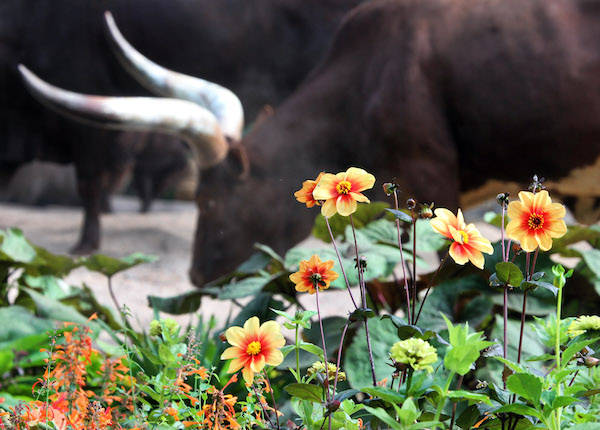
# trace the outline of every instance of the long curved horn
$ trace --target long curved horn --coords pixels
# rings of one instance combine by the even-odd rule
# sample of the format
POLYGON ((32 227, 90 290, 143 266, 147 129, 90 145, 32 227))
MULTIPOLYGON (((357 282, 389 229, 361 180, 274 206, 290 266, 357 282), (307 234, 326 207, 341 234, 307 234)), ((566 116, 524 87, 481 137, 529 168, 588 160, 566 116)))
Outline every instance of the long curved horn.
POLYGON ((182 74, 165 68, 151 61, 131 46, 123 36, 117 27, 111 13, 107 11, 104 15, 109 34, 109 38, 118 58, 126 69, 143 85, 158 95, 188 100, 198 104, 213 112, 221 125, 221 129, 226 136, 234 140, 240 141, 244 122, 244 117, 242 105, 238 97, 231 91, 217 84, 198 78, 182 74))
POLYGON ((18 65, 19 70, 29 91, 42 103, 62 114, 78 121, 105 128, 125 130, 150 131, 158 131, 178 136, 188 141, 196 153, 201 167, 208 167, 216 165, 226 157, 229 146, 222 133, 218 121, 212 113, 192 102, 176 99, 145 97, 109 97, 79 94, 53 86, 42 80, 23 65, 18 65))

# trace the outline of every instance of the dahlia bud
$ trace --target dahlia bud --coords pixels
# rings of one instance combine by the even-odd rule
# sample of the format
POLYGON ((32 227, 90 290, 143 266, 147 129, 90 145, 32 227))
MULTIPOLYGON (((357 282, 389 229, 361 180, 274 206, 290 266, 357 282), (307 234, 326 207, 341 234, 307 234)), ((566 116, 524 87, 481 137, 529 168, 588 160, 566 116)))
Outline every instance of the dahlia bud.
POLYGON ((496 200, 499 205, 503 207, 505 207, 508 205, 509 201, 509 197, 510 193, 506 192, 502 193, 501 193, 496 196, 496 200))
POLYGON ((433 202, 430 204, 422 204, 419 213, 419 217, 422 219, 428 219, 433 217, 433 210, 434 204, 433 202))
POLYGON ((409 198, 406 203, 407 204, 407 208, 412 211, 416 206, 416 203, 415 199, 411 198, 409 198))
POLYGON ((389 183, 384 183, 382 186, 383 190, 387 196, 389 196, 393 194, 398 189, 398 185, 394 183, 391 183, 387 182, 389 183))

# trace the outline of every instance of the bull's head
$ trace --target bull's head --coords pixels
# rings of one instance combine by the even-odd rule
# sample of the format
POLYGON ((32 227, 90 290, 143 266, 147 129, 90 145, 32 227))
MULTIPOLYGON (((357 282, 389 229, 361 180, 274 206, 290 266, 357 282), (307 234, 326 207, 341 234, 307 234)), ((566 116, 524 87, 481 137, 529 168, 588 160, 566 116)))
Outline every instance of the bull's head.
POLYGON ((283 199, 293 204, 290 187, 292 179, 294 188, 304 178, 264 154, 260 140, 248 152, 241 138, 244 119, 242 105, 236 95, 222 86, 163 68, 142 55, 127 42, 117 28, 111 14, 107 12, 105 17, 110 41, 121 63, 141 84, 162 97, 108 97, 79 94, 55 87, 43 81, 21 64, 19 69, 29 90, 42 103, 70 118, 96 126, 114 129, 162 132, 178 136, 189 143, 202 170, 197 199, 200 214, 198 223, 190 274, 193 282, 198 285, 232 269, 250 253, 254 242, 263 241, 282 249, 305 236, 309 227, 307 211, 281 211, 283 199), (273 167, 264 163, 275 163, 273 167))

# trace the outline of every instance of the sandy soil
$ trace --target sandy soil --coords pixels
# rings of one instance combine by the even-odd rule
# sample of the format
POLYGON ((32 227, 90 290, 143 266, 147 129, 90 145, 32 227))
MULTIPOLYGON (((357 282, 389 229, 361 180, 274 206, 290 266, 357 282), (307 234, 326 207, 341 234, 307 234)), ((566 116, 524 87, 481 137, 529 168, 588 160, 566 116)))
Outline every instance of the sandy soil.
MULTIPOLYGON (((155 255, 160 258, 154 263, 137 266, 114 277, 113 283, 118 301, 129 306, 142 325, 146 326, 153 317, 152 311, 147 305, 146 296, 151 295, 168 297, 179 294, 194 288, 188 279, 187 273, 190 265, 191 250, 196 220, 196 209, 192 202, 156 201, 150 214, 137 213, 138 202, 134 198, 119 196, 113 199, 113 213, 102 216, 102 246, 99 252, 109 255, 121 257, 137 251, 155 255)), ((55 253, 67 253, 78 237, 82 215, 81 209, 54 206, 34 207, 0 203, 0 228, 16 226, 22 229, 29 240, 55 253)), ((101 302, 113 306, 103 275, 90 272, 83 268, 78 268, 66 280, 72 285, 88 284, 101 302)), ((343 315, 352 306, 344 291, 333 291, 328 293, 329 300, 322 305, 324 315, 343 315)), ((231 303, 204 298, 200 312, 205 318, 212 314, 223 322, 233 308, 231 303)), ((181 323, 187 323, 192 316, 176 317, 181 323)), ((314 305, 308 296, 303 298, 309 308, 314 305)))

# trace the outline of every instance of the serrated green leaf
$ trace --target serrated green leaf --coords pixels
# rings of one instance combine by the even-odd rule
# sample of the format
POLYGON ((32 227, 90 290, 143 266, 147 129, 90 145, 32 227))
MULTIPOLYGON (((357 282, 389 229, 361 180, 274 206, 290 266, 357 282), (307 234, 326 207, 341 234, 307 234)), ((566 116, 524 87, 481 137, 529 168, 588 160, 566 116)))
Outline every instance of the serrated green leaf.
POLYGON ((319 403, 323 402, 323 390, 320 386, 302 383, 293 383, 284 387, 284 390, 293 397, 294 397, 312 402, 319 403))
POLYGON ((506 382, 507 389, 535 405, 539 404, 543 385, 541 379, 535 376, 527 373, 516 373, 509 376, 506 382))

